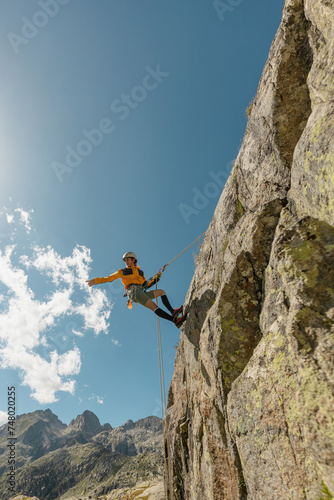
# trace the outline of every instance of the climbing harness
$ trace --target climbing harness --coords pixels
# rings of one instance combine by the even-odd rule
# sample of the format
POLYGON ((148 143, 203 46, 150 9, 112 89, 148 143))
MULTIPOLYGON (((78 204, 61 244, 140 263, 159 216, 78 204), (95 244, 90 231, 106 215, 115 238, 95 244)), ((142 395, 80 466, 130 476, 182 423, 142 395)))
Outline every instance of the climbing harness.
POLYGON ((142 285, 144 293, 147 289, 148 289, 152 287, 153 285, 158 283, 161 278, 162 273, 160 272, 159 272, 154 275, 154 276, 150 278, 142 285))
MULTIPOLYGON (((179 257, 189 248, 195 243, 202 237, 204 236, 205 232, 204 232, 189 245, 183 250, 167 264, 162 267, 157 273, 143 283, 142 288, 143 292, 145 292, 155 284, 156 285, 159 281, 161 278, 162 274, 168 266, 172 263, 179 257)), ((129 298, 129 294, 127 289, 124 294, 124 297, 128 296, 127 304, 129 309, 132 309, 132 301, 130 296, 129 298)), ((123 255, 125 259, 125 256, 131 256, 127 254, 132 254, 132 252, 128 252, 128 253, 123 255)))

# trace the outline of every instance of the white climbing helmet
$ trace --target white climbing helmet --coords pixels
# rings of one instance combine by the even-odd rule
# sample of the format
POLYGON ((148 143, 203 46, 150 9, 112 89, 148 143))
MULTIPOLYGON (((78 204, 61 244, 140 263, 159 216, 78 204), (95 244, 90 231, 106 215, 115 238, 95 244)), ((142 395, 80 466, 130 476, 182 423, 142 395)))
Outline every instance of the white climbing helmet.
POLYGON ((126 252, 123 256, 122 260, 125 261, 125 258, 135 258, 133 259, 137 260, 137 258, 135 254, 136 253, 130 252, 126 252))

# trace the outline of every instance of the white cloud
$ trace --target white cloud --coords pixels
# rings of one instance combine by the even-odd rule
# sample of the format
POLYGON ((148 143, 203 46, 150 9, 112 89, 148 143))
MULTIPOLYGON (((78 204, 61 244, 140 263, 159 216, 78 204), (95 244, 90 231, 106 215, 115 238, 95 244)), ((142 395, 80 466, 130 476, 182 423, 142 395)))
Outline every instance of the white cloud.
POLYGON ((113 344, 119 347, 121 347, 121 345, 119 341, 117 339, 113 338, 111 340, 113 344))
MULTIPOLYGON (((81 360, 79 347, 68 346, 75 337, 83 336, 85 331, 92 330, 96 334, 108 332, 108 320, 112 306, 103 290, 91 290, 85 282, 89 276, 89 267, 91 263, 90 251, 86 247, 76 246, 70 256, 62 257, 51 247, 35 246, 32 255, 17 255, 18 251, 16 245, 7 245, 4 251, 0 251, 0 282, 6 288, 0 306, 0 367, 18 370, 22 379, 22 384, 30 387, 32 397, 42 404, 55 402, 57 391, 75 392, 75 376, 80 372, 81 360), (31 270, 52 279, 43 281, 49 288, 47 293, 43 292, 43 299, 38 299, 32 288, 30 274, 31 270), (59 321, 74 315, 81 316, 83 324, 65 335, 59 331, 59 321), (58 339, 62 340, 57 344, 67 347, 67 351, 60 354, 55 349, 58 339)), ((26 227, 31 222, 28 217, 24 219, 26 227)), ((23 210, 17 209, 20 214, 29 214, 23 210)))
POLYGON ((108 304, 108 300, 106 296, 104 291, 100 290, 91 290, 91 294, 86 302, 75 307, 75 312, 83 316, 85 328, 89 329, 93 329, 95 334, 102 332, 107 333, 108 329, 108 325, 107 320, 109 318, 110 312, 106 307, 108 304))
MULTIPOLYGON (((26 211, 21 208, 18 208, 14 210, 20 214, 20 219, 21 223, 25 226, 27 233, 30 233, 31 229, 31 214, 33 213, 33 209, 29 212, 26 211)), ((6 213, 7 217, 7 221, 8 220, 8 216, 6 213)))
POLYGON ((52 361, 56 363, 58 368, 58 374, 68 376, 68 375, 79 374, 81 365, 80 352, 76 346, 72 351, 69 351, 64 354, 60 356, 55 352, 52 353, 52 361))
POLYGON ((34 260, 28 259, 25 255, 21 260, 24 265, 28 268, 33 267, 42 272, 46 273, 56 285, 63 284, 67 284, 72 293, 74 285, 89 293, 86 302, 77 305, 73 305, 73 312, 83 316, 84 320, 84 325, 86 329, 93 329, 95 334, 102 332, 107 333, 108 329, 108 325, 107 321, 110 315, 110 305, 107 296, 103 290, 89 289, 86 282, 89 278, 89 264, 91 263, 90 250, 83 246, 76 245, 71 256, 63 258, 53 249, 49 245, 47 248, 35 247, 35 255, 34 260))
POLYGON ((100 404, 104 404, 104 398, 100 396, 93 394, 87 399, 90 401, 95 400, 100 404))
POLYGON ((3 411, 0 411, 0 427, 6 423, 7 423, 8 419, 7 413, 3 411))
POLYGON ((85 282, 89 277, 90 262, 91 264, 92 260, 90 256, 90 250, 86 247, 77 245, 73 250, 72 255, 68 257, 61 257, 51 246, 43 247, 35 246, 34 251, 34 258, 30 260, 27 256, 23 256, 21 260, 24 265, 28 268, 33 267, 49 276, 56 285, 60 283, 65 283, 71 286, 78 285, 81 289, 86 289, 87 285, 85 282))
POLYGON ((14 216, 15 215, 6 213, 6 215, 7 223, 10 224, 14 222, 14 216))
POLYGON ((72 331, 73 334, 79 337, 83 337, 84 335, 85 334, 81 332, 74 329, 72 331))
POLYGON ((68 351, 64 360, 56 353, 51 353, 51 362, 34 353, 23 350, 16 350, 13 357, 10 359, 12 368, 20 369, 24 371, 23 385, 29 386, 32 391, 31 396, 41 404, 46 404, 55 402, 58 400, 55 395, 56 392, 61 391, 69 392, 74 395, 75 385, 74 379, 65 379, 61 377, 65 375, 75 374, 79 373, 81 363, 79 351, 68 351))

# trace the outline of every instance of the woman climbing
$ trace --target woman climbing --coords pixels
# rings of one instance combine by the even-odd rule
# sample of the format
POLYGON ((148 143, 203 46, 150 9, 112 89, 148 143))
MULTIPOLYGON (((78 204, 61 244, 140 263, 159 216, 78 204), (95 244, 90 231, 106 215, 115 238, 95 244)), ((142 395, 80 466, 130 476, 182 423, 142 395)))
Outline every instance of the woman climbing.
MULTIPOLYGON (((152 310, 160 317, 171 321, 179 328, 186 319, 186 315, 179 316, 183 311, 183 306, 176 309, 173 309, 166 295, 164 290, 160 289, 151 291, 147 291, 146 288, 143 289, 147 283, 143 272, 137 264, 137 256, 132 252, 128 252, 123 255, 123 261, 127 264, 125 268, 120 269, 116 272, 105 278, 95 278, 87 281, 88 285, 90 286, 113 281, 119 278, 121 278, 128 297, 128 305, 131 307, 132 302, 136 302, 152 310), (156 298, 161 297, 162 302, 168 310, 170 314, 161 309, 152 299, 156 298)), ((156 283, 159 279, 161 274, 154 278, 152 284, 156 283)))

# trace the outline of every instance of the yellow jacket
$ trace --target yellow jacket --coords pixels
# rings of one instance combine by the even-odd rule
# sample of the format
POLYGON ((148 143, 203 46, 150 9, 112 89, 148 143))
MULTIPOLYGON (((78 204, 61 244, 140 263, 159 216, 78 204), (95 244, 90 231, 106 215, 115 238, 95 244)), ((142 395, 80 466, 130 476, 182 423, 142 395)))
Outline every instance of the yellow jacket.
POLYGON ((143 272, 139 266, 130 266, 132 267, 127 267, 120 269, 114 273, 107 277, 97 278, 94 279, 95 284, 99 284, 113 281, 120 278, 126 290, 130 284, 141 284, 145 283, 146 279, 143 272))

